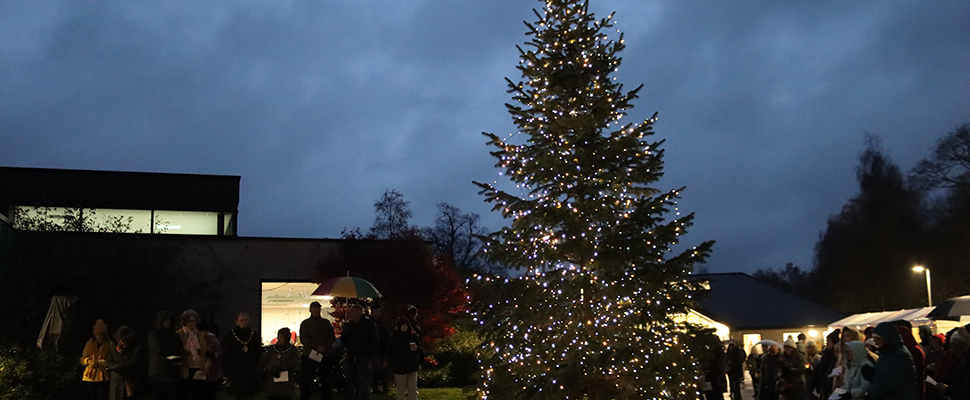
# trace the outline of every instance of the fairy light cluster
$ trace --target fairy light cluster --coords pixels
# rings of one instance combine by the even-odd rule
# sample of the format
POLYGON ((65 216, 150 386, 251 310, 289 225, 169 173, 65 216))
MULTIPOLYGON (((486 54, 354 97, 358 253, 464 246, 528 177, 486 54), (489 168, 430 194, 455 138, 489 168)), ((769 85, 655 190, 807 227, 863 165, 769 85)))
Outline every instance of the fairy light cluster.
POLYGON ((612 27, 612 16, 596 20, 583 0, 547 0, 536 22, 527 23, 531 40, 520 48, 522 81, 507 80, 514 104, 507 105, 522 144, 486 132, 498 170, 520 190, 518 195, 498 189, 497 184, 478 183, 486 200, 511 223, 490 237, 486 249, 492 258, 527 270, 518 278, 475 277, 469 280, 477 306, 472 311, 486 340, 479 353, 483 378, 478 394, 484 399, 601 398, 696 398, 696 366, 691 351, 692 327, 672 318, 686 312, 694 289, 685 279, 694 263, 702 261, 710 251, 710 241, 671 257, 668 253, 691 224, 694 215, 680 216, 675 206, 680 190, 663 191, 653 187, 663 174, 662 141, 649 142, 656 115, 638 124, 622 122, 642 86, 627 92, 612 76, 620 66, 624 39, 611 40, 604 31, 612 27), (670 221, 664 217, 673 210, 678 216, 670 221))

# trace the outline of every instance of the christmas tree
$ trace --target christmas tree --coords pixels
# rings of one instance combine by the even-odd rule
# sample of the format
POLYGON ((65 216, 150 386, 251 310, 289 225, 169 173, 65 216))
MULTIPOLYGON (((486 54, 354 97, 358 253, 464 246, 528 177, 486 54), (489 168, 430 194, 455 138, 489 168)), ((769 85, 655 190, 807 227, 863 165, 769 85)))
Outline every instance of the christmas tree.
POLYGON ((668 220, 663 216, 675 210, 680 189, 663 191, 654 187, 663 174, 663 141, 649 142, 656 115, 641 123, 620 124, 642 86, 627 93, 611 76, 621 64, 617 53, 624 48, 621 34, 614 42, 604 31, 612 27, 612 16, 598 21, 588 10, 587 1, 547 0, 535 23, 526 23, 531 39, 520 51, 523 82, 506 81, 517 105, 507 104, 519 133, 506 140, 486 132, 499 168, 517 187, 518 195, 500 189, 496 184, 476 183, 485 197, 511 224, 488 237, 487 252, 496 262, 527 269, 521 277, 509 279, 477 277, 470 281, 477 304, 474 314, 486 339, 480 352, 483 374, 480 396, 490 399, 557 399, 696 398, 698 361, 694 352, 697 330, 677 317, 686 313, 695 289, 687 278, 694 264, 705 260, 714 242, 707 242, 674 255, 668 254, 692 222, 693 214, 668 220))

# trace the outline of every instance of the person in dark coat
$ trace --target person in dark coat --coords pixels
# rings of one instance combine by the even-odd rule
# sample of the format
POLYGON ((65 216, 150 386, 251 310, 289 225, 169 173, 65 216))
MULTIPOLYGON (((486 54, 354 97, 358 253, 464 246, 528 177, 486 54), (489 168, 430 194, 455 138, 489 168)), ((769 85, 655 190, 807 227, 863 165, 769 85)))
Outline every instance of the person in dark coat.
POLYGON ((911 324, 907 321, 898 321, 893 323, 895 324, 902 340, 903 344, 910 353, 913 359, 916 372, 916 380, 920 395, 921 400, 925 398, 925 381, 926 377, 925 360, 925 353, 918 345, 912 333, 911 324))
POLYGON ((804 353, 798 349, 798 344, 793 340, 789 338, 784 345, 784 350, 781 359, 781 371, 782 389, 781 394, 785 400, 807 400, 807 395, 805 377, 806 366, 807 362, 804 353))
POLYGON ((116 345, 109 349, 106 366, 110 373, 110 379, 109 400, 123 400, 134 397, 140 390, 144 369, 144 356, 142 348, 136 344, 133 332, 126 326, 121 326, 114 335, 116 345))
POLYGON ((391 372, 387 363, 389 342, 393 327, 388 326, 387 322, 382 319, 382 309, 375 305, 371 311, 371 318, 377 326, 379 335, 379 342, 378 351, 374 361, 374 371, 372 383, 372 390, 374 394, 380 391, 384 393, 388 393, 390 388, 391 372))
POLYGON ((176 361, 181 354, 181 341, 175 332, 173 316, 170 312, 162 311, 157 314, 156 321, 156 328, 148 334, 148 380, 156 400, 174 400, 178 398, 179 367, 176 361))
POLYGON ((407 395, 409 400, 417 399, 417 378, 423 358, 423 354, 419 345, 419 337, 411 328, 409 321, 401 316, 396 323, 396 328, 389 341, 388 354, 388 360, 395 379, 397 395, 397 400, 403 400, 407 395))
POLYGON ((744 372, 744 362, 746 358, 746 354, 742 348, 732 341, 727 348, 727 371, 730 387, 730 393, 732 400, 742 400, 741 388, 744 372))
POLYGON ((254 330, 248 326, 250 317, 246 312, 239 312, 237 316, 234 327, 223 337, 221 344, 224 353, 223 364, 223 372, 228 381, 229 386, 225 391, 235 399, 250 399, 259 392, 259 378, 260 358, 262 354, 261 340, 254 330))
POLYGON ((761 370, 761 377, 759 391, 759 400, 778 400, 779 396, 778 389, 778 379, 781 367, 780 350, 776 344, 770 344, 762 357, 761 370))
POLYGON ((300 365, 300 352, 290 342, 291 331, 286 327, 279 329, 276 343, 270 346, 268 350, 263 354, 260 363, 267 375, 266 388, 263 394, 270 400, 289 400, 295 395, 294 373, 300 365))
POLYGON ((904 346, 896 326, 890 322, 882 322, 873 331, 873 338, 878 349, 879 357, 874 366, 873 377, 870 384, 869 395, 869 400, 920 400, 915 367, 912 356, 904 346))
POLYGON ((704 371, 705 387, 703 388, 703 393, 706 400, 723 400, 723 394, 727 391, 726 368, 726 356, 718 339, 715 336, 707 346, 711 357, 705 366, 704 371))
POLYGON ((322 305, 315 300, 309 307, 310 317, 301 322, 299 333, 303 349, 300 376, 300 394, 301 400, 309 400, 312 395, 315 377, 319 375, 321 379, 321 392, 323 400, 331 400, 333 390, 330 377, 333 366, 331 358, 334 352, 334 330, 330 321, 321 315, 322 305), (320 357, 319 362, 310 357, 318 354, 320 357))
POLYGON ((841 339, 839 330, 835 330, 826 337, 825 345, 820 354, 820 358, 814 370, 810 384, 810 398, 815 399, 826 400, 831 395, 833 384, 833 379, 829 376, 834 368, 837 366, 838 357, 835 351, 836 344, 840 343, 841 339))
MULTIPOLYGON (((747 368, 752 381, 753 399, 756 400, 760 399, 758 392, 760 389, 760 379, 762 356, 764 355, 758 351, 760 344, 756 344, 751 347, 746 362, 747 368)), ((761 352, 764 352, 763 347, 761 347, 761 352)))
POLYGON ((379 336, 376 324, 369 318, 364 315, 362 306, 355 304, 349 307, 347 311, 348 319, 344 324, 341 336, 341 341, 346 349, 346 353, 343 366, 346 380, 346 389, 345 396, 349 399, 359 399, 366 400, 370 399, 371 380, 373 371, 373 361, 379 347, 379 336))

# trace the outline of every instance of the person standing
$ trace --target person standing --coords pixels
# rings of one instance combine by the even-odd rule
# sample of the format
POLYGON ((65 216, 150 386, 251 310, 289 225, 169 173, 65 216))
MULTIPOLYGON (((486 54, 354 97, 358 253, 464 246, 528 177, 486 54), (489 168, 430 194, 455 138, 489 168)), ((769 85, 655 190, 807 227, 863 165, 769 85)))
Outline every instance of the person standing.
POLYGON ((254 330, 248 326, 250 318, 247 312, 239 312, 236 318, 235 325, 224 337, 221 343, 224 354, 224 373, 228 383, 227 393, 235 399, 250 399, 259 392, 259 372, 262 349, 259 338, 254 330))
POLYGON ((884 322, 877 325, 873 332, 873 338, 879 351, 879 359, 875 362, 873 377, 870 383, 868 398, 872 400, 918 400, 920 396, 918 390, 915 365, 912 357, 909 352, 904 346, 896 326, 890 322, 884 322))
POLYGON ((267 374, 266 388, 263 394, 270 400, 289 400, 295 395, 294 373, 300 364, 299 351, 290 342, 291 330, 284 327, 279 330, 276 343, 270 346, 268 351, 263 354, 259 364, 267 374))
POLYGON ((301 322, 299 333, 301 342, 303 346, 303 354, 301 362, 300 391, 301 400, 309 400, 311 397, 314 380, 317 374, 321 374, 322 398, 328 400, 332 399, 332 391, 330 380, 332 350, 335 336, 331 322, 321 316, 322 307, 319 302, 315 301, 309 305, 310 317, 301 322))
POLYGON ((216 354, 209 349, 210 342, 208 339, 209 333, 198 328, 199 314, 192 310, 188 310, 182 313, 180 320, 182 326, 177 332, 182 344, 180 393, 180 397, 184 400, 205 400, 208 388, 207 379, 207 374, 211 369, 210 363, 217 359, 216 354))
POLYGON ((804 353, 798 349, 799 344, 790 338, 784 344, 783 354, 781 357, 781 376, 783 387, 781 394, 785 400, 807 400, 807 395, 805 379, 806 364, 807 364, 804 353))
POLYGON ((741 384, 743 379, 744 371, 744 362, 746 358, 746 354, 742 348, 732 341, 727 348, 727 371, 730 387, 730 395, 732 400, 742 400, 741 384))
POLYGON ((719 340, 715 336, 707 347, 712 357, 709 361, 704 370, 704 377, 708 387, 704 388, 703 395, 706 400, 723 400, 723 395, 727 390, 726 367, 726 356, 719 340))
POLYGON ((777 344, 770 344, 763 355, 761 369, 762 367, 759 392, 759 400, 779 400, 778 383, 778 378, 780 374, 781 368, 780 350, 777 344))
POLYGON ((150 332, 148 336, 148 380, 156 400, 174 400, 178 398, 178 369, 175 362, 181 353, 181 342, 173 327, 173 317, 168 311, 162 311, 157 314, 156 321, 156 329, 150 332))
POLYGON ((375 356, 374 365, 374 371, 372 383, 372 393, 382 392, 386 394, 389 390, 391 376, 391 372, 387 363, 388 359, 388 347, 393 327, 389 327, 387 323, 382 318, 382 310, 380 306, 376 305, 371 310, 371 318, 375 323, 378 329, 379 337, 379 342, 378 351, 375 356))
POLYGON ((869 389, 869 378, 866 376, 871 376, 873 367, 867 357, 868 353, 864 344, 858 341, 852 341, 845 344, 843 348, 843 359, 848 361, 845 373, 845 380, 842 388, 848 393, 852 400, 860 400, 864 399, 869 389))
POLYGON ((108 339, 107 330, 107 326, 102 319, 98 319, 93 327, 93 336, 86 344, 82 352, 80 363, 85 367, 82 376, 82 382, 88 393, 91 400, 107 400, 109 391, 109 375, 107 370, 105 369, 108 352, 112 344, 108 339))
POLYGON ((134 397, 139 390, 143 369, 143 356, 141 347, 136 344, 133 332, 126 326, 120 326, 114 336, 116 345, 109 349, 108 356, 105 364, 110 373, 110 382, 109 399, 114 400, 123 400, 134 397))
POLYGON ((417 379, 423 355, 418 344, 419 338, 417 334, 411 330, 411 325, 406 318, 402 317, 397 320, 395 330, 391 336, 388 348, 388 360, 393 373, 396 386, 396 400, 404 400, 406 395, 409 400, 417 400, 417 379))
POLYGON ((341 340, 346 350, 346 356, 344 360, 344 371, 346 382, 346 395, 348 399, 357 399, 366 400, 370 399, 370 386, 373 369, 373 362, 379 343, 379 338, 376 324, 369 318, 364 315, 363 306, 355 304, 349 307, 347 311, 348 319, 344 324, 341 336, 341 340))
POLYGON ((826 337, 825 343, 824 347, 820 353, 820 357, 813 370, 812 382, 809 382, 811 388, 810 392, 812 400, 827 400, 832 391, 833 380, 830 376, 831 372, 837 365, 838 357, 835 352, 835 347, 841 340, 841 334, 839 330, 835 330, 826 337))

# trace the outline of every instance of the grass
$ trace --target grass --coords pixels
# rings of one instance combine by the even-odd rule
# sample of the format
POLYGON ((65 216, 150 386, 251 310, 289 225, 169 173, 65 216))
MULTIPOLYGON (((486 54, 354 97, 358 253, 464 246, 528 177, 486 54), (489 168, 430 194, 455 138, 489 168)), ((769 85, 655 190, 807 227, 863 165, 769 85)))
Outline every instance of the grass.
MULTIPOLYGON (((461 388, 419 388, 418 399, 421 400, 462 400, 466 398, 461 388)), ((396 400, 396 393, 393 389, 387 394, 378 393, 370 395, 372 400, 396 400)), ((340 392, 334 392, 333 400, 344 400, 345 398, 340 392)), ((226 394, 220 392, 217 400, 228 400, 229 398, 226 394)), ((263 395, 258 395, 252 400, 264 400, 266 399, 263 395)), ((314 395, 313 399, 319 399, 318 395, 314 395)), ((299 399, 298 395, 292 399, 299 399)))

